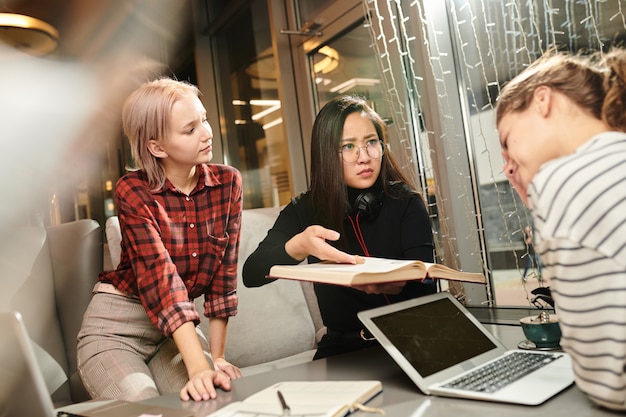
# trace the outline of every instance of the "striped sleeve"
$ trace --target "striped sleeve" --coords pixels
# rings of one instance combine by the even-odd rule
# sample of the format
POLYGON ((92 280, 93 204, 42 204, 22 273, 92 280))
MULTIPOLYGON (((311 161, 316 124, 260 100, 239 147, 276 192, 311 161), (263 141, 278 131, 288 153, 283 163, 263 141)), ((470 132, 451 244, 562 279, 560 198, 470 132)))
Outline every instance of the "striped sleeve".
POLYGON ((572 155, 545 164, 534 179, 529 190, 529 199, 535 223, 537 246, 544 267, 543 274, 552 289, 562 333, 561 346, 572 355, 577 385, 596 403, 614 409, 626 409, 626 263, 626 134, 612 133, 596 137, 572 155))

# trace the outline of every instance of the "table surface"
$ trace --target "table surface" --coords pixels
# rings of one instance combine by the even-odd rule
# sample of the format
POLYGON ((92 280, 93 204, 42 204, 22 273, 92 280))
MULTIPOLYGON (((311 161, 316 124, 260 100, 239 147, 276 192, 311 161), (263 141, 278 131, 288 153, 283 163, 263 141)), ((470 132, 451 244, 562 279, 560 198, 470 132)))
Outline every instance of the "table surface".
MULTIPOLYGON (((204 402, 184 402, 179 399, 177 394, 170 394, 144 401, 144 403, 179 409, 189 410, 197 417, 203 417, 233 401, 242 400, 260 390, 277 382, 292 380, 347 380, 376 379, 382 382, 383 392, 367 404, 384 409, 386 417, 441 417, 454 415, 476 417, 500 416, 517 417, 541 416, 559 417, 614 416, 618 414, 597 407, 574 385, 539 406, 524 406, 482 401, 437 397, 423 395, 412 382, 380 346, 369 349, 319 360, 311 362, 244 377, 233 381, 231 392, 218 391, 218 399, 204 402)), ((521 326, 486 324, 487 328, 509 348, 516 348, 517 344, 524 339, 521 326)), ((358 417, 375 416, 371 413, 357 412, 350 416, 358 417)))

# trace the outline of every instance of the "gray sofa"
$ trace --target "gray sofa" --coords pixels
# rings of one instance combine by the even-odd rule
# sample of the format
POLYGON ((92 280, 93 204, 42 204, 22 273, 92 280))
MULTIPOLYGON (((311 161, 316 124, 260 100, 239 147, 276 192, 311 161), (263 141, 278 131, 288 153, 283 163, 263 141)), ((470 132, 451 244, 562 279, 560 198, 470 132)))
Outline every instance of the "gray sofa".
MULTIPOLYGON (((248 375, 312 360, 317 343, 325 331, 322 322, 313 288, 310 283, 281 280, 260 288, 246 288, 241 281, 241 271, 244 261, 266 235, 280 211, 280 206, 271 208, 243 210, 240 243, 238 281, 239 313, 229 321, 226 354, 227 359, 241 368, 244 375, 248 375)), ((110 265, 115 266, 119 263, 121 234, 117 217, 110 217, 106 224, 106 233, 110 256, 110 265)), ((202 299, 197 299, 197 308, 202 312, 202 299)), ((207 326, 206 318, 201 325, 206 332, 207 326)))
POLYGON ((103 239, 101 227, 95 220, 80 220, 47 228, 34 226, 11 228, 0 245, 0 308, 4 311, 19 311, 22 315, 54 404, 59 406, 89 399, 83 387, 76 369, 76 337, 81 324, 83 314, 91 298, 91 291, 103 264, 103 239))
MULTIPOLYGON (((76 337, 82 321, 83 314, 92 296, 92 289, 104 265, 111 266, 119 262, 119 243, 121 238, 117 218, 113 217, 107 220, 106 234, 109 245, 104 251, 103 235, 100 225, 95 220, 82 220, 49 227, 34 226, 10 228, 0 244, 0 309, 4 311, 19 311, 22 315, 55 407, 88 400, 89 396, 83 387, 76 369, 76 337)), ((239 314, 230 320, 226 356, 247 375, 312 360, 317 342, 324 332, 314 293, 311 284, 288 281, 275 282, 265 287, 250 289, 244 287, 240 277, 238 292, 240 299, 239 314)), ((242 224, 239 274, 245 259, 272 225, 281 208, 244 210, 242 224)), ((201 325, 207 329, 206 321, 201 325)))

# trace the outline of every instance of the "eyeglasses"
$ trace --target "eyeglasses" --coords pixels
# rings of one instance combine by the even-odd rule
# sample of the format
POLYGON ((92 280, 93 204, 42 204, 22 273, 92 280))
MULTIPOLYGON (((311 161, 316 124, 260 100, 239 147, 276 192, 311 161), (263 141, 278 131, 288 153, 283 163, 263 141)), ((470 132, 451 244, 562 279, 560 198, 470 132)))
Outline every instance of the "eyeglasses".
POLYGON ((353 163, 357 161, 359 157, 361 148, 364 148, 368 156, 373 159, 380 159, 384 153, 384 143, 380 140, 376 139, 372 139, 367 141, 365 146, 361 147, 357 146, 352 143, 347 143, 341 146, 339 153, 341 154, 343 161, 349 163, 353 163))

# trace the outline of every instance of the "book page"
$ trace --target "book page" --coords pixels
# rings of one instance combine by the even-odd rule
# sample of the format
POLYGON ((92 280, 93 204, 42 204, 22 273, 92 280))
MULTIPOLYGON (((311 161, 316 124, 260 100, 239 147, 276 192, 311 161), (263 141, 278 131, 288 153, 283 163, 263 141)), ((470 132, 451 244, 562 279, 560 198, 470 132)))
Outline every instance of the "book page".
POLYGON ((428 271, 428 276, 435 279, 445 279, 456 280, 460 281, 482 283, 486 283, 486 277, 481 273, 475 273, 459 271, 448 267, 444 265, 440 264, 424 263, 428 271))
POLYGON ((486 284, 487 278, 481 273, 472 273, 455 270, 442 264, 431 263, 418 260, 403 260, 372 257, 360 257, 365 262, 357 264, 343 264, 328 262, 324 262, 309 264, 287 265, 273 265, 267 277, 271 279, 282 278, 317 282, 330 284, 350 286, 408 280, 422 279, 426 277, 433 279, 442 279, 486 284))
POLYGON ((296 268, 299 270, 339 272, 348 272, 352 274, 363 273, 379 273, 388 272, 414 264, 420 261, 410 260, 404 260, 388 259, 372 257, 363 257, 365 263, 357 264, 344 264, 325 262, 321 262, 312 264, 288 265, 276 265, 272 270, 280 270, 280 267, 289 269, 296 268))

